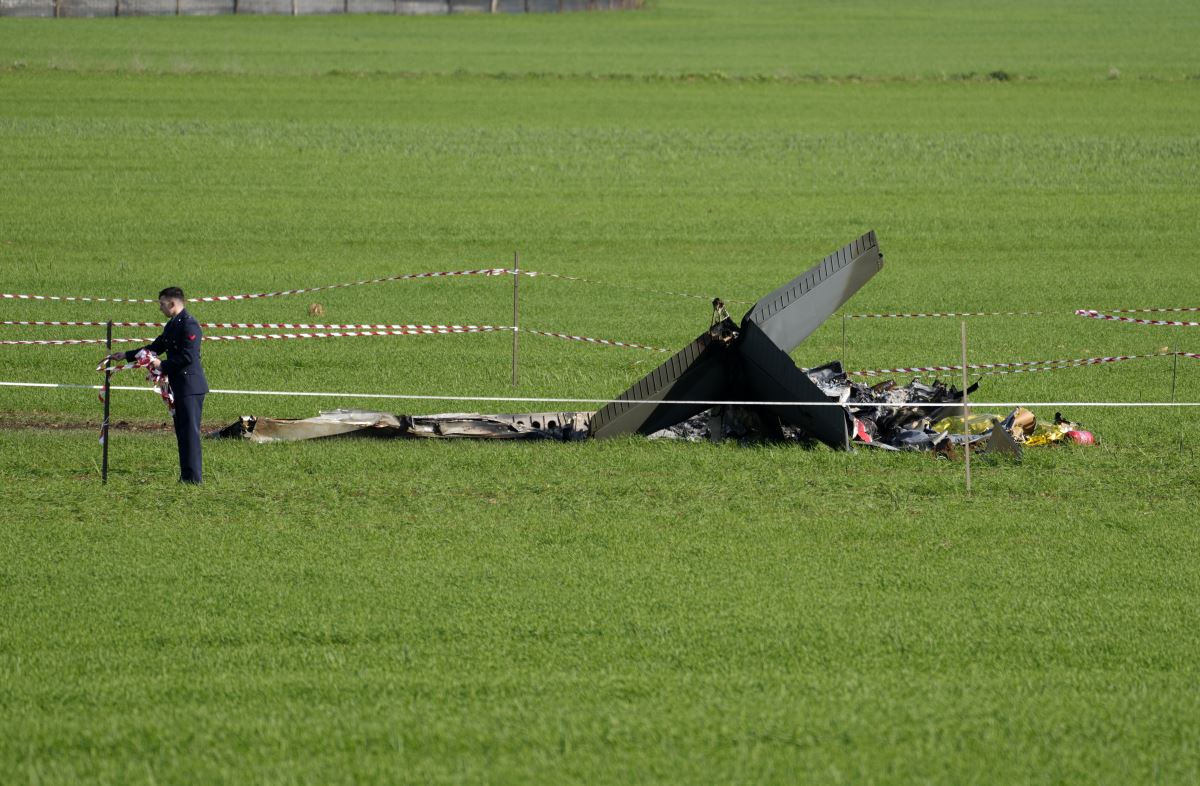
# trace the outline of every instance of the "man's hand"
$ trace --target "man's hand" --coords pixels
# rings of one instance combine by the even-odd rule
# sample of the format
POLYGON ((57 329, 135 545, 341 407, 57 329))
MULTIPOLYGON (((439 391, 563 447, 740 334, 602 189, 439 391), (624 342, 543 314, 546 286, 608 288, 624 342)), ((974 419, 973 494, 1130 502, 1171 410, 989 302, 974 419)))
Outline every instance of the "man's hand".
POLYGON ((150 362, 149 366, 156 371, 161 371, 162 360, 155 358, 150 362))
POLYGON ((116 352, 107 356, 106 360, 112 361, 123 360, 125 359, 125 352, 116 352))

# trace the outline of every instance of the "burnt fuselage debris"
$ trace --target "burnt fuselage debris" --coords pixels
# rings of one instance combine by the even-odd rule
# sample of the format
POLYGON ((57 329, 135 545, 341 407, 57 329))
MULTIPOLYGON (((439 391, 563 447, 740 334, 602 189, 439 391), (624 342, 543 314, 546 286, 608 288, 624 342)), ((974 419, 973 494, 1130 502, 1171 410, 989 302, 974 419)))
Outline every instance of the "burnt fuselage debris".
POLYGON ((210 436, 220 438, 241 438, 261 443, 353 436, 392 439, 402 438, 463 439, 547 439, 561 441, 576 441, 587 437, 590 412, 558 412, 503 415, 485 415, 474 413, 453 413, 430 415, 402 415, 362 410, 341 409, 321 412, 316 417, 295 420, 245 416, 210 436))
POLYGON ((1091 435, 1056 415, 1054 424, 1037 425, 1033 414, 1021 408, 1007 415, 964 416, 964 392, 937 381, 927 384, 915 379, 902 386, 888 380, 870 386, 851 381, 838 361, 811 369, 798 368, 789 355, 883 267, 883 258, 873 230, 844 246, 801 275, 762 298, 736 324, 720 299, 714 299, 710 328, 597 412, 560 412, 505 415, 458 413, 419 416, 336 409, 302 421, 245 417, 210 436, 243 438, 262 443, 346 436, 429 439, 533 439, 567 441, 637 434, 659 439, 819 442, 839 451, 858 444, 893 450, 928 450, 951 456, 956 446, 968 445, 1019 458, 1022 444, 1042 444, 1063 439, 1091 445, 1091 435), (701 402, 740 402, 714 407, 701 402))

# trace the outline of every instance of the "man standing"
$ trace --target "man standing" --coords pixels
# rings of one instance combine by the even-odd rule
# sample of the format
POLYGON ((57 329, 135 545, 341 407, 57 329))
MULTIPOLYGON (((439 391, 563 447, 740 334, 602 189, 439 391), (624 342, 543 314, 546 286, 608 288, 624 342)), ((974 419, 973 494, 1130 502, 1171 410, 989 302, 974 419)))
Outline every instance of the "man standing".
MULTIPOLYGON (((186 309, 184 293, 179 287, 167 287, 159 293, 159 309, 168 319, 160 336, 144 349, 167 357, 155 359, 151 365, 166 375, 174 398, 174 426, 178 447, 180 466, 180 482, 198 484, 202 483, 202 463, 200 425, 204 398, 209 389, 201 364, 200 351, 202 334, 198 322, 186 309)), ((114 353, 110 359, 132 361, 140 350, 136 349, 125 352, 114 353)))

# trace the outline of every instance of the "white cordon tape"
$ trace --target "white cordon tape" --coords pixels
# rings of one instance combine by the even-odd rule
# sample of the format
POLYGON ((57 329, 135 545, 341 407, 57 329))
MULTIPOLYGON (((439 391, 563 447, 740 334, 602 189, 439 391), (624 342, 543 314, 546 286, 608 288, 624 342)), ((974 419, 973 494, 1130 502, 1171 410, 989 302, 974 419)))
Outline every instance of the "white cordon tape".
MULTIPOLYGON (((209 394, 234 395, 401 400, 516 403, 597 404, 619 403, 628 404, 663 404, 663 400, 631 400, 604 398, 575 398, 517 397, 326 392, 241 390, 236 389, 210 389, 209 394)), ((1093 407, 1116 408, 1180 407, 1200 407, 1200 402, 1091 402, 1087 401, 1045 402, 982 402, 970 401, 971 406, 978 408, 1045 407, 1093 407)), ((669 403, 691 406, 796 406, 796 401, 710 400, 673 400, 669 403)), ((55 389, 102 390, 103 386, 74 384, 0 381, 0 387, 55 389)), ((836 401, 804 402, 805 406, 906 408, 914 406, 913 402, 856 404, 846 404, 836 401)), ((150 392, 151 388, 126 386, 109 386, 113 390, 150 392)))
POLYGON ((1156 326, 1169 326, 1182 327, 1187 326, 1191 327, 1200 326, 1200 321, 1181 321, 1161 320, 1141 319, 1104 313, 1094 310, 1085 310, 1081 309, 1074 312, 1078 316, 1107 321, 1114 321, 1123 323, 1156 326))
POLYGON ((1177 313, 1200 312, 1200 307, 1183 307, 1157 308, 1113 309, 1091 309, 1088 311, 1098 311, 1102 313, 1116 314, 1125 313, 1177 313))
MULTIPOLYGON (((1172 357, 1173 352, 1136 355, 1050 360, 1021 361, 978 364, 967 364, 967 370, 989 370, 1000 369, 1007 370, 993 373, 1019 373, 1023 371, 1050 370, 1088 365, 1096 365, 1150 357, 1172 357)), ((963 370, 963 365, 946 365, 944 366, 910 367, 846 372, 851 376, 878 376, 917 373, 948 372, 963 370)))

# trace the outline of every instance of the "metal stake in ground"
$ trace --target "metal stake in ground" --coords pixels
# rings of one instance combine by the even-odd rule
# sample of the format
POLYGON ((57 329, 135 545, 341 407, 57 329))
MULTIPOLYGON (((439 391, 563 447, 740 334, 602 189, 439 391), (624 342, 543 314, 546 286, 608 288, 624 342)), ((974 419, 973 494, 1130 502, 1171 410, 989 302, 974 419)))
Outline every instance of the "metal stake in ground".
POLYGON ((1179 351, 1179 346, 1177 341, 1172 353, 1173 359, 1170 395, 1172 404, 1176 401, 1176 387, 1179 351))
MULTIPOLYGON (((111 366, 106 364, 103 392, 104 409, 101 432, 102 452, 102 484, 107 484, 108 468, 109 438, 110 403, 111 389, 111 366)), ((112 333, 113 323, 109 320, 106 327, 106 340, 107 354, 112 355, 112 333)))
MULTIPOLYGON (((963 432, 965 440, 969 440, 970 433, 969 426, 970 410, 968 388, 967 353, 967 328, 965 319, 961 324, 962 387, 963 407, 963 432)), ((969 441, 964 441, 964 455, 966 491, 969 496, 971 493, 971 447, 969 441)))
POLYGON ((519 252, 514 251, 513 275, 513 329, 512 352, 512 385, 515 389, 518 384, 518 352, 519 330, 519 282, 520 278, 519 265, 519 252))
MULTIPOLYGON (((1170 395, 1172 404, 1176 402, 1176 388, 1178 361, 1180 353, 1178 341, 1174 345, 1171 385, 1170 395)), ((1183 429, 1179 430, 1179 453, 1182 454, 1184 444, 1183 429)), ((1177 407, 1176 412, 1176 417, 1178 422, 1182 423, 1181 412, 1177 407)))
POLYGON ((846 322, 847 318, 845 313, 843 311, 842 318, 842 364, 843 370, 847 369, 846 352, 847 345, 846 334, 846 322))

